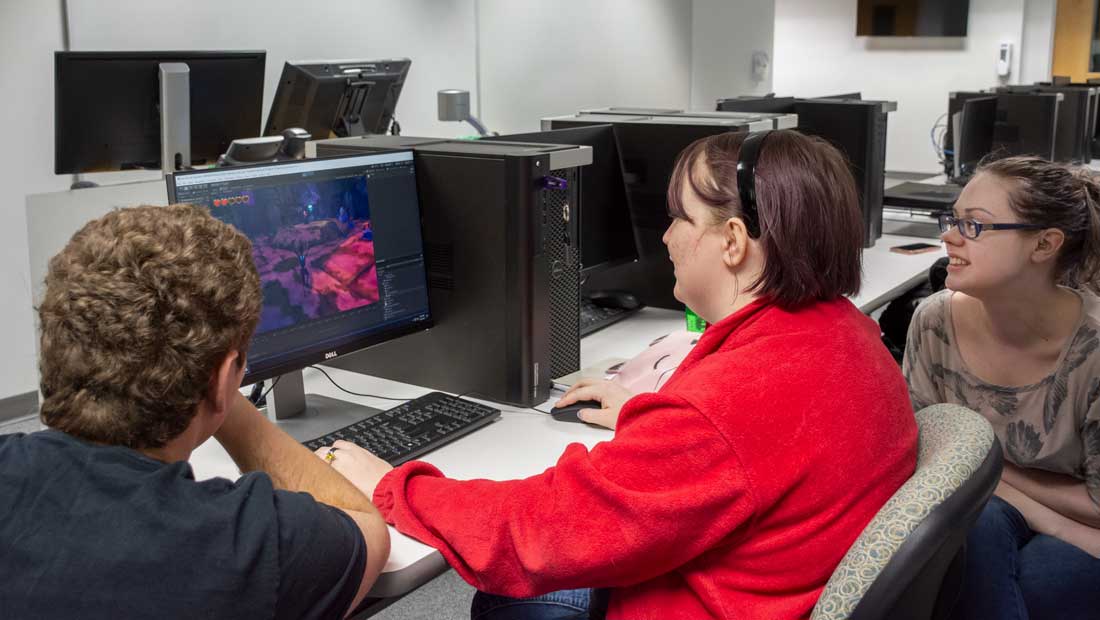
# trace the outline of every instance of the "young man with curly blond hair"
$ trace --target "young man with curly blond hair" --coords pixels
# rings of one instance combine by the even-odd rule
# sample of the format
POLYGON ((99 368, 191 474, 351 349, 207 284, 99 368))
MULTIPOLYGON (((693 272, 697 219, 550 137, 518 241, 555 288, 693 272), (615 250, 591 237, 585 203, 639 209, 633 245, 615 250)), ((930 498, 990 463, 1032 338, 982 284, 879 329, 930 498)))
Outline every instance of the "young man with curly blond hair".
POLYGON ((390 547, 386 527, 367 498, 328 465, 269 422, 238 392, 245 368, 245 352, 261 311, 261 291, 248 239, 201 208, 182 206, 119 209, 85 225, 50 263, 39 316, 42 432, 0 436, 0 612, 6 618, 341 618, 360 603, 384 565, 390 547), (196 481, 187 461, 193 450, 212 436, 221 444, 244 473, 236 482, 220 479, 196 481))

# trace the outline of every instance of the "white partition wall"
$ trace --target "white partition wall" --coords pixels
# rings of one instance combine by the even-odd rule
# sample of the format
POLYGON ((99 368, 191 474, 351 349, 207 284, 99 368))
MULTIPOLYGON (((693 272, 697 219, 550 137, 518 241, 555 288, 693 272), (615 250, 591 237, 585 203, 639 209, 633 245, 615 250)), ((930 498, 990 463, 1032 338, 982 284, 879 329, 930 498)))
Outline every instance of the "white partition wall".
POLYGON ((264 101, 264 120, 285 60, 409 57, 414 60, 395 114, 407 135, 455 136, 462 132, 456 124, 436 121, 436 91, 459 84, 473 91, 475 70, 474 2, 470 0, 329 0, 307 3, 296 0, 197 0, 183 3, 160 0, 69 0, 73 50, 243 49, 267 49, 264 101))
POLYGON ((774 68, 773 42, 775 19, 775 0, 695 0, 693 4, 691 109, 713 110, 717 99, 745 95, 761 95, 772 91, 774 68), (764 53, 769 67, 764 75, 754 74, 753 55, 757 53, 764 53))
POLYGON ((573 113, 579 108, 618 105, 688 108, 691 76, 692 3, 662 0, 556 0, 552 2, 517 2, 513 0, 480 0, 478 8, 483 121, 492 129, 504 133, 539 130, 540 117, 573 113))
POLYGON ((0 246, 0 339, 4 353, 0 357, 0 399, 32 391, 37 387, 26 226, 24 204, 26 194, 53 191, 68 187, 68 180, 53 175, 53 51, 62 46, 60 3, 38 0, 11 0, 0 3, 0 98, 0 116, 5 122, 5 146, 0 151, 0 246))
POLYGON ((1054 13, 1052 0, 971 0, 967 38, 855 37, 857 0, 775 0, 774 90, 779 94, 814 96, 861 90, 865 97, 898 101, 898 110, 889 117, 886 170, 932 173, 940 172, 929 134, 938 117, 946 112, 948 92, 1047 79, 1041 72, 1049 70, 1054 13), (1012 43, 1013 53, 1010 76, 1000 77, 996 71, 997 49, 1002 42, 1012 43))

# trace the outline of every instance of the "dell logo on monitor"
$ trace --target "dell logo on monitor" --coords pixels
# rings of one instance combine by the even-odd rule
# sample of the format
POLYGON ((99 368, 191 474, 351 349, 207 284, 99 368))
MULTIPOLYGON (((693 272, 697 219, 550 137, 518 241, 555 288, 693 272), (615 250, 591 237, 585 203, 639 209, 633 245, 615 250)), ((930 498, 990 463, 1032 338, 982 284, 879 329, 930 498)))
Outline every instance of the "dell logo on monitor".
POLYGON ((329 351, 331 352, 326 352, 323 359, 328 360, 337 357, 337 352, 335 351, 329 351))

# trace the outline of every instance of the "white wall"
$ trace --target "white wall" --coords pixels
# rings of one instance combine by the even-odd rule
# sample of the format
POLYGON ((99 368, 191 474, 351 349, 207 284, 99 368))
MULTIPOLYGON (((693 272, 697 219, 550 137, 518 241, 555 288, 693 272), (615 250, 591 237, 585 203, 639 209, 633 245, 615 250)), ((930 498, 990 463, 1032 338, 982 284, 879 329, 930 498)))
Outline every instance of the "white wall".
POLYGON ((1053 45, 1055 20, 1057 8, 1057 0, 1025 0, 1025 5, 1022 48, 1019 52, 1021 56, 1020 83, 1030 83, 1049 80, 1052 74, 1053 45))
POLYGON ((688 107, 692 57, 692 3, 675 0, 556 0, 552 2, 517 2, 513 0, 480 0, 479 30, 482 97, 482 119, 491 130, 506 133, 538 130, 540 117, 576 113, 580 108, 619 105, 688 107))
POLYGON ((890 115, 886 168, 893 171, 938 172, 938 165, 928 132, 946 108, 949 91, 989 88, 1002 83, 1020 83, 1023 77, 1033 82, 1051 51, 1040 43, 1050 38, 1043 30, 1052 31, 1053 12, 1041 5, 1053 4, 1052 0, 1042 0, 1028 12, 1028 46, 1022 46, 1025 30, 1025 7, 1034 0, 971 0, 967 37, 963 39, 941 39, 933 38, 889 40, 856 36, 856 0, 776 0, 774 86, 776 93, 811 96, 850 91, 862 91, 865 98, 897 100, 898 110, 890 115), (994 70, 999 43, 1007 41, 1014 45, 1012 73, 1006 82, 999 79, 994 70), (1028 55, 1027 76, 1021 76, 1021 56, 1028 55))
POLYGON ((72 50, 267 49, 264 103, 265 120, 285 60, 409 57, 414 61, 395 112, 405 134, 452 137, 464 133, 459 124, 436 121, 436 90, 464 83, 473 92, 475 69, 474 0, 328 0, 306 4, 298 0, 193 0, 183 3, 160 0, 69 0, 72 50))
POLYGON ((753 78, 751 58, 754 51, 764 51, 772 61, 773 36, 775 21, 775 0, 694 0, 692 20, 692 71, 691 108, 698 110, 714 110, 718 99, 741 95, 764 94, 772 90, 774 70, 769 70, 763 81, 753 78))
POLYGON ((33 329, 24 202, 25 194, 65 189, 69 182, 53 176, 53 72, 52 51, 61 48, 62 38, 60 2, 45 0, 2 0, 0 4, 0 104, 0 115, 5 125, 5 144, 0 153, 0 265, 0 321, 0 399, 36 389, 33 329))

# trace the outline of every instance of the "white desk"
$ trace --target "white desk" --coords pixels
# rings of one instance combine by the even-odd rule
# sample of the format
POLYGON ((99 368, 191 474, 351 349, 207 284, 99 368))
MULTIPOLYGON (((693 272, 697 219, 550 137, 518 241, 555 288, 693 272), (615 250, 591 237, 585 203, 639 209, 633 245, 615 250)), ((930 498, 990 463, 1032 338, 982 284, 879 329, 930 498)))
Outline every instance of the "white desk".
MULTIPOLYGON (((536 474, 553 465, 569 443, 578 442, 590 447, 613 436, 611 431, 582 425, 557 422, 543 413, 490 403, 503 411, 501 419, 428 455, 422 459, 437 466, 450 477, 459 479, 482 478, 497 480, 520 478, 536 474)), ((943 250, 915 255, 891 253, 889 247, 925 240, 915 238, 883 236, 874 247, 864 252, 864 280, 862 292, 852 300, 865 313, 871 312, 921 281, 934 261, 945 254, 943 250)), ((610 357, 631 357, 642 351, 655 337, 686 328, 681 312, 647 308, 630 318, 584 338, 581 343, 581 366, 610 357)), ((386 598, 404 595, 448 568, 440 553, 391 529, 391 553, 383 572, 371 591, 370 597, 386 598)), ((331 368, 334 379, 353 391, 396 397, 416 397, 430 390, 331 368)), ((191 462, 199 479, 219 476, 234 479, 239 475, 235 465, 217 442, 209 441, 194 452, 191 462)), ((351 396, 337 390, 318 372, 308 369, 304 372, 307 391, 383 409, 393 406, 385 401, 351 396)), ((539 409, 547 409, 550 403, 544 403, 539 409)))

